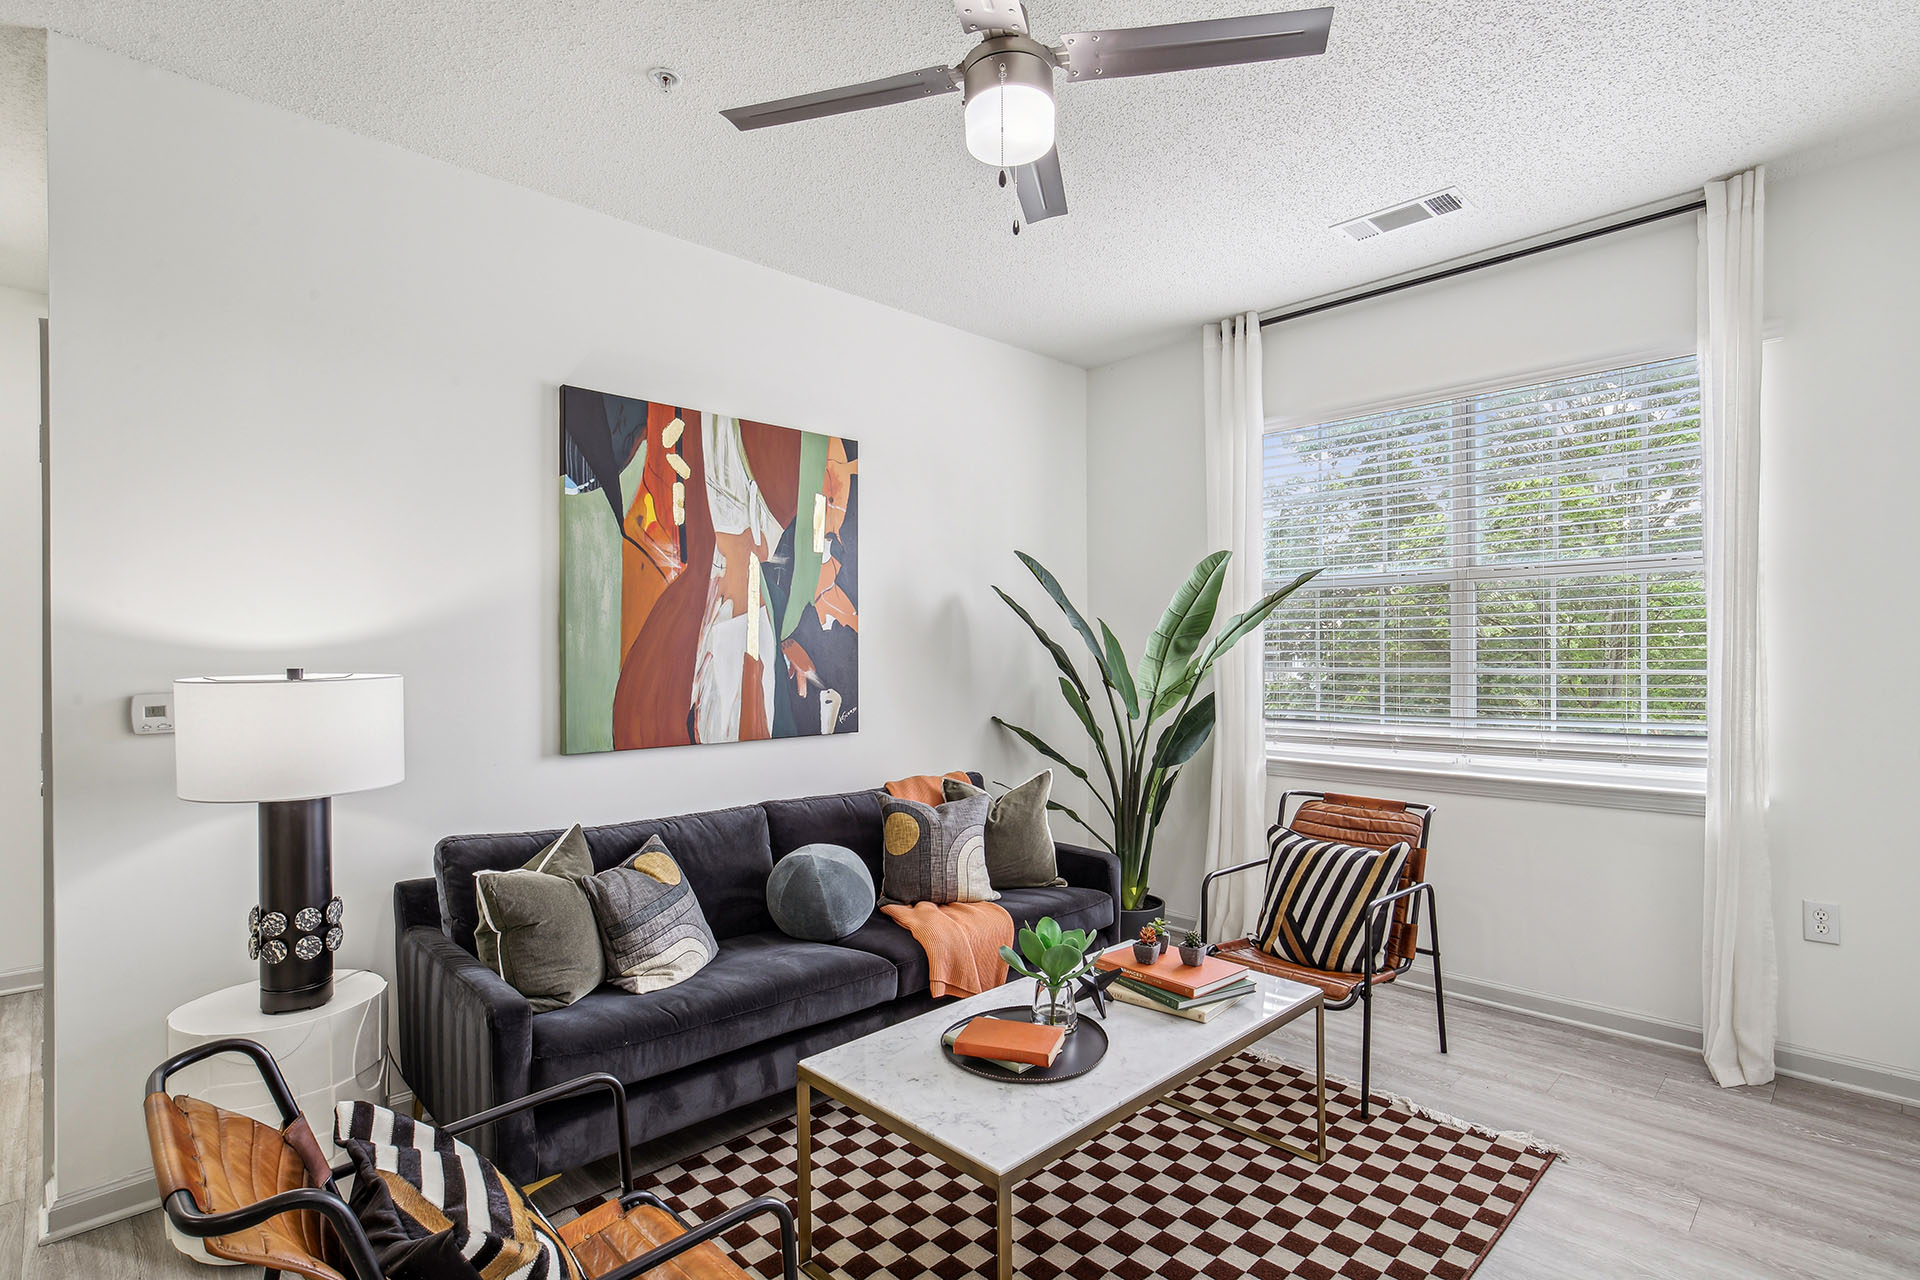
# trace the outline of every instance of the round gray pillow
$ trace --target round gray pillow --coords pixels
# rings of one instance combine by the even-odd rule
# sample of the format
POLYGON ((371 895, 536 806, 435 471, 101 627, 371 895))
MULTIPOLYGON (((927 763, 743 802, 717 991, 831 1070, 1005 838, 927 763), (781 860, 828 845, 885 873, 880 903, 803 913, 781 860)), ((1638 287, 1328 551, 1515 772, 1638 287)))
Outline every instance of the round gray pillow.
POLYGON ((860 857, 845 847, 827 844, 812 844, 796 849, 777 862, 767 884, 767 906, 777 926, 786 934, 802 941, 832 942, 853 933, 869 919, 877 902, 872 876, 860 857))

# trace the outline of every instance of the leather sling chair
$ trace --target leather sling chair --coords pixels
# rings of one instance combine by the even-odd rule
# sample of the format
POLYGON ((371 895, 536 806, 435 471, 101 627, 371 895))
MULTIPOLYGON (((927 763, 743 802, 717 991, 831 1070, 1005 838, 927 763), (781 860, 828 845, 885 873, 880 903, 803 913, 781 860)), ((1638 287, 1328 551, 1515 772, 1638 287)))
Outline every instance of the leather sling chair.
MULTIPOLYGON (((1217 944, 1209 950, 1260 972, 1321 988, 1330 1010, 1344 1009, 1359 1001, 1362 1011, 1361 1119, 1370 1118, 1372 995, 1374 986, 1392 981, 1412 967, 1418 954, 1431 957, 1440 1051, 1447 1052, 1443 986, 1433 888, 1424 878, 1433 807, 1425 804, 1310 791, 1289 791, 1280 798, 1278 823, 1311 838, 1383 850, 1403 841, 1411 845, 1398 888, 1371 901, 1366 908, 1367 939, 1360 973, 1318 970, 1268 954, 1250 937, 1217 944), (1418 947, 1418 908, 1424 899, 1430 947, 1418 947), (1294 799, 1303 801, 1289 824, 1287 808, 1294 799), (1375 967, 1384 934, 1386 945, 1382 967, 1375 967)), ((1222 877, 1267 867, 1267 857, 1211 872, 1202 879, 1200 933, 1206 938, 1211 885, 1222 877)))
MULTIPOLYGON (((210 1255, 266 1268, 267 1280, 294 1273, 315 1280, 385 1280, 369 1241, 335 1181, 352 1166, 330 1167, 269 1052, 255 1041, 233 1038, 206 1043, 165 1060, 148 1078, 145 1111, 154 1167, 168 1219, 185 1235, 206 1240, 210 1255), (279 1129, 192 1098, 165 1093, 170 1075, 209 1056, 231 1052, 251 1058, 281 1116, 279 1129)), ((774 1198, 755 1198, 696 1226, 658 1197, 633 1185, 625 1091, 612 1075, 593 1073, 436 1128, 454 1136, 558 1098, 597 1091, 609 1094, 619 1141, 620 1195, 556 1229, 583 1275, 594 1280, 629 1280, 654 1271, 661 1280, 749 1280, 747 1274, 711 1242, 751 1218, 770 1213, 778 1222, 786 1280, 797 1280, 797 1241, 792 1212, 774 1198)))

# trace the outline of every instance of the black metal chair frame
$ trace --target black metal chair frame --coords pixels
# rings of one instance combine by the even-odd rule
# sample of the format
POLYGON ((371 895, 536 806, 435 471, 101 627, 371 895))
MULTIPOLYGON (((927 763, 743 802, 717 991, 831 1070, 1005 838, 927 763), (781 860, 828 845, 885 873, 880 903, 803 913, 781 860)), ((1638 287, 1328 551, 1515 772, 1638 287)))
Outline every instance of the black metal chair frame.
MULTIPOLYGON (((778 1220, 785 1280, 798 1280, 798 1245, 793 1213, 786 1204, 766 1196, 752 1199, 702 1224, 692 1223, 654 1193, 636 1188, 632 1168, 625 1089, 614 1076, 595 1072, 464 1118, 435 1126, 442 1132, 458 1136, 531 1107, 575 1095, 603 1089, 611 1095, 618 1138, 622 1213, 644 1203, 670 1216, 686 1233, 592 1280, 632 1280, 759 1215, 771 1214, 778 1220)), ((298 1210, 317 1212, 334 1232, 353 1280, 386 1280, 367 1238, 335 1180, 353 1171, 350 1163, 334 1166, 324 1187, 296 1188, 232 1211, 202 1213, 187 1189, 171 1193, 162 1206, 173 1226, 194 1239, 218 1236, 252 1227, 281 1214, 298 1210)), ((238 1052, 252 1059, 286 1126, 302 1116, 271 1054, 258 1043, 240 1037, 212 1041, 168 1058, 149 1075, 146 1093, 164 1092, 168 1078, 185 1067, 221 1053, 238 1052)), ((265 1280, 277 1280, 280 1273, 268 1269, 265 1280)))
MULTIPOLYGON (((1410 970, 1420 955, 1431 957, 1440 1053, 1448 1053, 1443 984, 1434 891, 1430 882, 1423 880, 1372 900, 1366 907, 1368 939, 1362 955, 1362 981, 1343 999, 1325 1004, 1328 1010, 1342 1010, 1359 1001, 1362 1009, 1361 1120, 1370 1118, 1372 995, 1376 979, 1375 958, 1383 945, 1395 905, 1408 898, 1410 915, 1416 920, 1423 900, 1426 908, 1428 947, 1418 947, 1391 969, 1396 976, 1410 970)), ((1264 857, 1206 874, 1202 881, 1200 931, 1206 938, 1212 882, 1230 875, 1268 866, 1268 859, 1264 857)), ((1290 801, 1326 800, 1326 792, 1291 790, 1281 796, 1277 818, 1284 827, 1290 801)), ((1408 803, 1406 808, 1421 818, 1420 847, 1427 848, 1434 808, 1424 803, 1408 803)))

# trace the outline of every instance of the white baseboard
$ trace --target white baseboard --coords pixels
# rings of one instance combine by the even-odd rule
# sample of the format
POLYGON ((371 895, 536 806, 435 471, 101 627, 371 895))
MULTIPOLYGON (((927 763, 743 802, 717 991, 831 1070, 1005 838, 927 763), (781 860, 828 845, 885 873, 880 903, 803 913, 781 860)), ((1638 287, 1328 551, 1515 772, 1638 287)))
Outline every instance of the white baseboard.
MULTIPOLYGON (((1699 1052, 1703 1043, 1700 1029, 1686 1024, 1490 982, 1450 975, 1445 979, 1448 997, 1616 1035, 1699 1052)), ((1920 1077, 1898 1068, 1781 1042, 1775 1046, 1775 1072, 1780 1075, 1829 1084, 1849 1091, 1910 1105, 1920 1103, 1920 1077)), ((1416 972, 1402 980, 1406 986, 1432 993, 1427 974, 1416 972)))
POLYGON ((41 989, 44 984, 44 970, 40 967, 36 966, 0 971, 0 997, 23 993, 41 989))
POLYGON ((67 1196, 55 1194, 40 1215, 40 1244, 50 1244, 159 1207, 160 1200, 154 1175, 148 1170, 67 1196))

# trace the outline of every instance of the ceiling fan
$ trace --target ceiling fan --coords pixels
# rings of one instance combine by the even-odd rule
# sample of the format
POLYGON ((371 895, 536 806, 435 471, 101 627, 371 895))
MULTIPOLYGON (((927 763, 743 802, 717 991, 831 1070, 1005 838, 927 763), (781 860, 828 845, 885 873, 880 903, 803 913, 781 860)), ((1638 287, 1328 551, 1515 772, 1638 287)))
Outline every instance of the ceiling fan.
POLYGON ((1011 172, 1023 215, 1029 224, 1068 212, 1055 138, 1054 72, 1065 71, 1069 84, 1322 54, 1327 47, 1333 8, 1324 7, 1283 14, 1265 14, 1066 34, 1052 47, 1033 39, 1022 0, 952 0, 964 31, 983 38, 955 67, 935 66, 882 79, 723 111, 725 118, 743 131, 901 103, 956 91, 963 93, 966 144, 973 157, 1001 169, 1002 186, 1011 172))

